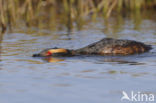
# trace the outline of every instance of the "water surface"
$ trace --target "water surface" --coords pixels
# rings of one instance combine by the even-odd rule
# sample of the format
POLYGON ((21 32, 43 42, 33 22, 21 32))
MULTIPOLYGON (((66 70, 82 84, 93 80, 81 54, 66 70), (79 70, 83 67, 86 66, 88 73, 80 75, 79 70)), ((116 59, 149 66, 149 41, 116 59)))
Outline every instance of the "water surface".
POLYGON ((136 25, 135 19, 127 18, 122 19, 124 22, 120 25, 113 21, 117 20, 113 18, 110 19, 108 25, 102 17, 94 21, 90 21, 84 25, 80 30, 75 27, 69 32, 64 26, 60 29, 51 31, 51 30, 44 29, 30 28, 18 29, 10 33, 8 32, 4 34, 3 39, 1 44, 0 71, 0 103, 53 103, 113 103, 121 103, 122 91, 126 91, 128 93, 132 92, 131 91, 147 93, 152 93, 156 95, 156 84, 155 86, 156 77, 156 23, 154 19, 148 18, 143 18, 139 25, 136 25), (150 52, 138 55, 126 56, 103 56, 105 57, 97 56, 83 56, 60 58, 33 58, 31 54, 37 53, 46 48, 57 47, 67 48, 72 49, 76 49, 97 41, 105 37, 111 37, 121 39, 128 39, 140 41, 154 46, 150 52))

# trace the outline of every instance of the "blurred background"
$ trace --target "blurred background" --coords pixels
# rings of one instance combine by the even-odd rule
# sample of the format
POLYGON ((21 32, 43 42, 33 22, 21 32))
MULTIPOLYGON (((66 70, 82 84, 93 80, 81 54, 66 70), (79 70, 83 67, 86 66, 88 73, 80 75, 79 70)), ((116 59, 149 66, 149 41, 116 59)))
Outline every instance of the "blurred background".
POLYGON ((45 29, 54 30, 63 27, 59 25, 55 25, 59 22, 62 26, 63 24, 69 31, 72 30, 73 26, 75 26, 79 29, 82 29, 85 24, 89 22, 94 21, 97 17, 102 16, 100 17, 107 21, 109 22, 104 23, 107 27, 110 21, 108 19, 112 18, 110 17, 115 17, 116 19, 117 25, 119 29, 121 24, 122 25, 124 17, 128 16, 131 18, 135 19, 135 23, 136 27, 142 22, 142 18, 156 18, 153 14, 155 14, 156 6, 156 0, 0 0, 0 26, 1 32, 3 32, 7 29, 8 30, 14 30, 15 28, 28 27, 35 27, 39 29, 45 29))

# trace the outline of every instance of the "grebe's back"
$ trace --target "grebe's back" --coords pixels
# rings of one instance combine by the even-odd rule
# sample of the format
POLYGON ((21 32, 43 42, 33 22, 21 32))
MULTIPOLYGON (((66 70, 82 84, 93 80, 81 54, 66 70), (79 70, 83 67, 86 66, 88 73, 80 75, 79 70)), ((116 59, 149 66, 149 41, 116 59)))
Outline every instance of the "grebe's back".
POLYGON ((137 54, 149 51, 151 49, 152 49, 150 45, 147 45, 143 43, 132 40, 128 40, 116 39, 109 38, 105 38, 101 40, 90 45, 86 46, 86 47, 75 50, 76 53, 79 54, 93 54, 108 55, 124 55, 137 54))

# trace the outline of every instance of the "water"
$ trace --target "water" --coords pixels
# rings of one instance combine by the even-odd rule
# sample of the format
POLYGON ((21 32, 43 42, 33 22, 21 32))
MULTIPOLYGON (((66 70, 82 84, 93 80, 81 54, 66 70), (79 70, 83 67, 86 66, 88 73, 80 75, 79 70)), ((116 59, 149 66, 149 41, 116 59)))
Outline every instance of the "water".
POLYGON ((36 28, 27 29, 27 28, 15 30, 14 32, 4 34, 3 39, 1 44, 0 71, 0 103, 53 103, 117 103, 121 103, 122 91, 126 91, 128 94, 132 91, 146 93, 151 93, 156 95, 156 86, 155 84, 156 76, 156 22, 152 19, 144 18, 140 24, 141 25, 136 25, 132 19, 128 18, 123 19, 124 23, 119 27, 116 24, 115 19, 111 18, 108 26, 102 18, 98 18, 96 21, 85 24, 81 30, 74 28, 68 33, 66 28, 65 28, 52 31, 44 29, 39 30, 36 28), (105 37, 111 37, 115 38, 137 40, 149 44, 153 45, 153 48, 150 52, 138 55, 128 56, 107 56, 103 57, 99 56, 83 56, 60 58, 33 58, 31 54, 37 53, 46 48, 55 47, 61 47, 65 48, 74 49, 82 47, 99 40, 105 37))

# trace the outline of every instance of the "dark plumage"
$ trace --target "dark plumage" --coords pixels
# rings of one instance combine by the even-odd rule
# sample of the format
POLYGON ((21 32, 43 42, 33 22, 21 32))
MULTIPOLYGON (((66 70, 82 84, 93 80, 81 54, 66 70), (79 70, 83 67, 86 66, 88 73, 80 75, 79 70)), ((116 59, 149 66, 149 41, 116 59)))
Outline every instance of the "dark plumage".
POLYGON ((99 41, 89 45, 83 48, 82 48, 75 50, 76 53, 81 54, 93 54, 108 55, 124 55, 133 54, 146 52, 150 50, 151 49, 152 49, 150 45, 146 45, 143 43, 132 40, 128 40, 116 39, 109 38, 105 38, 99 41))
POLYGON ((149 45, 147 45, 143 43, 132 40, 113 39, 111 38, 105 38, 99 41, 82 48, 74 50, 71 50, 59 48, 53 48, 47 49, 43 51, 38 54, 34 54, 33 56, 66 56, 83 55, 126 55, 137 54, 149 51, 149 50, 153 48, 149 45))

